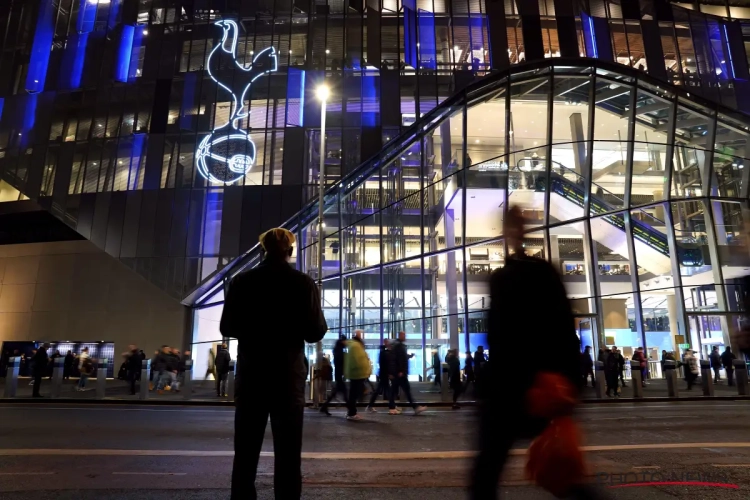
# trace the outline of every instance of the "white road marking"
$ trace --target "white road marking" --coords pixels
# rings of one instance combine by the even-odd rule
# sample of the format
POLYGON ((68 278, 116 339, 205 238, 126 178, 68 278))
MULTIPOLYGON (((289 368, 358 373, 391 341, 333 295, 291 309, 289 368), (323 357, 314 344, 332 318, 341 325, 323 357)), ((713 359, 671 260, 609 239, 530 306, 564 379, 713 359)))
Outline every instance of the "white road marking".
POLYGON ((188 474, 186 473, 161 472, 112 472, 113 475, 138 475, 161 476, 184 476, 188 474))
MULTIPOLYGON (((139 450, 117 449, 0 449, 0 456, 162 456, 199 457, 234 457, 234 452, 230 450, 207 451, 203 450, 139 450)), ((477 453, 473 451, 436 451, 432 452, 302 452, 302 459, 334 460, 399 460, 471 458, 477 453)), ((676 443, 582 446, 581 450, 585 452, 603 452, 610 451, 643 450, 706 449, 750 448, 750 442, 700 443, 676 443)), ((510 449, 510 456, 521 456, 527 454, 527 449, 510 449)), ((260 457, 274 457, 273 452, 265 451, 260 453, 260 457)))
POLYGON ((0 406, 0 411, 5 410, 32 409, 36 411, 40 410, 45 411, 114 411, 118 412, 127 411, 150 412, 180 412, 203 413, 210 413, 214 414, 221 413, 231 413, 234 417, 234 408, 218 408, 214 410, 197 409, 183 406, 175 408, 139 408, 111 406, 105 408, 99 407, 89 407, 85 406, 73 407, 44 407, 38 406, 34 407, 24 406, 19 407, 5 406, 0 406))
POLYGON ((11 476, 15 475, 26 476, 51 475, 55 475, 57 473, 55 472, 0 472, 0 476, 11 476))
POLYGON ((633 466, 632 469, 660 469, 660 466, 633 466))
POLYGON ((714 467, 725 468, 750 468, 750 464, 710 464, 714 467))

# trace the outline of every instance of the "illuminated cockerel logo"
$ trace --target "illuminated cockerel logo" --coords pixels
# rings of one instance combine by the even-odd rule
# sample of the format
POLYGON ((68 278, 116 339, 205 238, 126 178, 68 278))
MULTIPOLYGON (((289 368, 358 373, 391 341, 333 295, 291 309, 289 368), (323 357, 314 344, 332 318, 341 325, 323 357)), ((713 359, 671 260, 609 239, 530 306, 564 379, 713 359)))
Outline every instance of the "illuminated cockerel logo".
POLYGON ((209 54, 207 62, 208 74, 219 86, 231 95, 229 118, 227 122, 221 125, 217 124, 211 133, 202 140, 196 152, 196 159, 198 170, 207 180, 218 183, 231 184, 243 178, 253 166, 256 156, 256 148, 254 143, 246 132, 238 128, 238 122, 249 116, 248 94, 253 82, 263 75, 276 71, 278 67, 277 56, 274 47, 269 47, 256 54, 250 67, 246 67, 237 61, 237 47, 239 35, 239 28, 235 21, 221 20, 214 24, 223 28, 222 41, 209 54), (223 81, 214 75, 222 76, 218 68, 233 67, 235 71, 227 73, 228 77, 223 81))

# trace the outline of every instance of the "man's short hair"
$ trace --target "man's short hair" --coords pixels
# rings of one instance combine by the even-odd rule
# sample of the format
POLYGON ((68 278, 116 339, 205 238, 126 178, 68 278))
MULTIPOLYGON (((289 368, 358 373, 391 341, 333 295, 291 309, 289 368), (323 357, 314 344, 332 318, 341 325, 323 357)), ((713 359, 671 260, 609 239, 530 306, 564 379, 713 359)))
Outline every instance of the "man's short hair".
POLYGON ((273 255, 285 255, 289 253, 296 241, 296 239, 293 233, 283 228, 273 228, 263 233, 259 239, 261 245, 266 254, 273 255))

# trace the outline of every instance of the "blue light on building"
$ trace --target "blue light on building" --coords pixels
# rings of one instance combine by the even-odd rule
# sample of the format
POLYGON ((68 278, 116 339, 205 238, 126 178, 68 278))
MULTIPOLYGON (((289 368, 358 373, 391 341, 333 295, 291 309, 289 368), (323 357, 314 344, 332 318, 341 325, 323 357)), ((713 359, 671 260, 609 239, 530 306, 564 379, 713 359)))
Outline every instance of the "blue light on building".
POLYGON ((25 90, 30 93, 34 93, 43 92, 52 48, 56 8, 52 0, 41 0, 39 14, 34 36, 26 81, 25 90))

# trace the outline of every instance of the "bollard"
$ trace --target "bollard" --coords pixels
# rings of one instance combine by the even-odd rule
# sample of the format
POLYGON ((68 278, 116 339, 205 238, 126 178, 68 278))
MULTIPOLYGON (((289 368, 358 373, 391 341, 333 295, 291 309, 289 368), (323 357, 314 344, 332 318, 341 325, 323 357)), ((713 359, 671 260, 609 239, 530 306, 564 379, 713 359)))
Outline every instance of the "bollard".
POLYGON ((53 369, 52 384, 50 392, 50 398, 59 398, 61 394, 62 382, 64 370, 64 357, 58 357, 54 359, 53 369))
POLYGON ((713 383, 711 369, 709 360, 700 360, 701 376, 702 380, 703 396, 714 396, 714 385, 713 383))
POLYGON ((452 397, 450 393, 449 372, 449 368, 447 363, 441 363, 441 371, 442 375, 441 380, 441 401, 446 402, 452 401, 452 397))
POLYGON ((107 363, 109 361, 105 358, 100 358, 96 360, 97 364, 97 370, 96 393, 96 399, 105 399, 106 387, 107 363))
POLYGON ((670 397, 679 397, 679 392, 677 383, 677 377, 676 366, 675 361, 671 360, 665 360, 665 366, 664 366, 667 383, 668 395, 670 397))
POLYGON ((747 365, 744 359, 733 359, 733 365, 735 369, 735 379, 739 395, 748 395, 748 374, 747 365))
POLYGON ((231 360, 229 367, 229 373, 227 374, 226 385, 226 389, 229 401, 234 401, 235 396, 236 392, 236 370, 237 364, 236 360, 231 360))
POLYGON ((605 383, 604 364, 600 361, 595 361, 595 376, 596 374, 595 383, 596 397, 599 399, 603 399, 605 395, 605 383))
POLYGON ((5 398, 12 398, 16 397, 18 382, 18 376, 20 368, 21 357, 10 357, 8 362, 5 385, 5 398))
POLYGON ((630 360, 631 374, 631 385, 633 389, 633 398, 643 398, 643 394, 642 373, 639 361, 635 360, 630 360))
POLYGON ((185 370, 183 374, 183 383, 182 387, 183 395, 184 399, 190 399, 192 396, 192 376, 193 364, 191 359, 187 359, 185 362, 185 370))
POLYGON ((151 359, 146 359, 142 361, 142 368, 141 373, 139 399, 144 400, 148 399, 149 393, 149 375, 151 368, 151 359))

